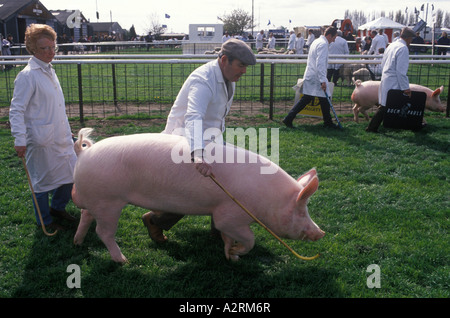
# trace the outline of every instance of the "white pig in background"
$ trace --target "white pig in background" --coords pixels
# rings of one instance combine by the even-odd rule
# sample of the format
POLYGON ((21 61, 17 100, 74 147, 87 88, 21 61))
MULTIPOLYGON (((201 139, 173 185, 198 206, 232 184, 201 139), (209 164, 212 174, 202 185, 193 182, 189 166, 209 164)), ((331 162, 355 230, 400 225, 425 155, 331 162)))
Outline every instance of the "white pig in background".
MULTIPOLYGON (((380 81, 368 81, 362 82, 359 80, 355 80, 355 88, 352 94, 351 99, 354 104, 353 108, 354 118, 355 122, 359 122, 358 116, 360 111, 364 115, 365 119, 369 121, 369 117, 367 111, 371 108, 379 105, 378 100, 378 92, 380 84, 380 81)), ((415 84, 410 84, 411 91, 425 92, 427 96, 425 106, 426 109, 438 112, 445 112, 445 107, 441 103, 439 95, 443 92, 443 86, 433 91, 433 90, 423 86, 415 84)))
MULTIPOLYGON (((97 220, 96 232, 107 247, 113 260, 122 263, 126 261, 115 240, 115 236, 121 211, 125 205, 131 204, 151 210, 184 214, 212 215, 216 228, 221 231, 224 244, 226 258, 234 260, 247 253, 253 248, 255 239, 249 225, 254 221, 209 178, 202 176, 191 162, 174 163, 172 159, 173 149, 180 149, 187 154, 190 162, 190 148, 185 137, 165 134, 141 134, 108 138, 94 144, 87 142, 84 148, 86 129, 81 129, 75 147, 79 156, 74 173, 73 201, 82 211, 80 222, 74 238, 75 245, 82 243, 92 221, 97 220)), ((232 151, 234 158, 245 153, 245 163, 212 163, 212 170, 217 180, 238 200, 262 222, 278 236, 293 239, 306 239, 314 241, 323 237, 325 233, 311 220, 307 207, 308 200, 317 189, 319 184, 316 170, 312 169, 296 180, 268 159, 235 146, 218 144, 225 160, 232 151), (261 174, 261 166, 275 165, 277 169, 270 174, 261 174), (257 156, 257 163, 247 160, 250 156, 257 156)))

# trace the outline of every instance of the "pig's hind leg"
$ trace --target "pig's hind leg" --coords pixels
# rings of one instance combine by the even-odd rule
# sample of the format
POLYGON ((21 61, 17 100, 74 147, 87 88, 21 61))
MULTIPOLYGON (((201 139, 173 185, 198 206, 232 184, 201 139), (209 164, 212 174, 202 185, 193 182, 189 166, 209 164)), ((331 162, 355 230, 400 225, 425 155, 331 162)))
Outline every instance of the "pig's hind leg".
POLYGON ((91 212, 95 217, 97 224, 96 228, 96 232, 107 248, 114 262, 123 263, 127 262, 126 257, 122 254, 120 249, 115 240, 115 235, 117 230, 119 218, 124 205, 120 204, 120 206, 116 205, 103 206, 100 213, 98 212, 91 212))

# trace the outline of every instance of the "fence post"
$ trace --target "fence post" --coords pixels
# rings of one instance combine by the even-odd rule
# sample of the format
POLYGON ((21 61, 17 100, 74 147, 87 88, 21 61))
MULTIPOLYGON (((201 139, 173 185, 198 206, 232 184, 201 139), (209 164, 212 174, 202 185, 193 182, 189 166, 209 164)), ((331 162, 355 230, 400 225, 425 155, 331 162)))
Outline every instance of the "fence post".
POLYGON ((78 77, 78 86, 79 102, 79 106, 80 122, 81 126, 84 126, 84 122, 83 105, 83 101, 82 82, 82 76, 81 63, 78 63, 77 65, 78 77))
POLYGON ((116 78, 115 65, 116 64, 112 63, 112 71, 113 89, 113 97, 115 108, 121 110, 118 108, 117 95, 116 78))
POLYGON ((273 106, 274 98, 273 94, 274 90, 274 79, 275 67, 275 63, 271 63, 271 67, 270 82, 270 95, 269 114, 269 119, 272 120, 273 120, 273 106))
POLYGON ((264 101, 264 74, 265 64, 263 63, 261 63, 260 68, 260 102, 263 103, 264 101))

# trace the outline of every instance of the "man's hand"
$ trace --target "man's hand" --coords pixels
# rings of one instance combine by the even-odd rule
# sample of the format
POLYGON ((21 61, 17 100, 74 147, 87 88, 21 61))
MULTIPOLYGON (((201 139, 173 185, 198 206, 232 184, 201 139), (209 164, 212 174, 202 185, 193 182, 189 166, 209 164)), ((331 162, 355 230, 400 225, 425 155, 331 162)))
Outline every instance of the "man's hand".
POLYGON ((404 89, 403 94, 409 97, 410 99, 411 97, 411 90, 409 89, 406 90, 405 91, 404 89))
POLYGON ((326 93, 327 86, 326 82, 322 82, 321 85, 322 91, 323 89, 326 93))
POLYGON ((203 157, 203 149, 198 149, 191 154, 192 162, 196 164, 195 165, 196 168, 199 172, 201 174, 205 177, 209 177, 212 173, 212 169, 211 165, 206 162, 203 157))
POLYGON ((26 150, 27 147, 25 146, 16 146, 14 147, 19 158, 21 158, 25 156, 26 150))

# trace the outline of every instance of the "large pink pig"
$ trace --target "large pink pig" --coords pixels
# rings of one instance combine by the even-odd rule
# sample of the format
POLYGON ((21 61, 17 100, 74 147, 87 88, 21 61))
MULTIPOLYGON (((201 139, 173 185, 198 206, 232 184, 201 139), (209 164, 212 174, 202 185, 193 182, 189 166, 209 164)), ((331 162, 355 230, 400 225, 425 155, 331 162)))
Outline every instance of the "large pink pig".
MULTIPOLYGON (((355 88, 352 94, 351 99, 354 104, 353 108, 354 118, 355 122, 359 122, 358 116, 360 111, 368 121, 369 119, 367 112, 372 107, 379 105, 378 100, 378 92, 380 84, 380 81, 368 81, 362 82, 359 80, 355 80, 355 88)), ((413 91, 425 92, 427 95, 425 108, 432 111, 443 112, 445 111, 445 107, 441 103, 439 95, 443 92, 443 86, 442 86, 434 91, 426 87, 415 84, 410 84, 410 89, 413 91)))
MULTIPOLYGON (((190 161, 190 149, 185 137, 163 134, 141 134, 107 138, 95 144, 87 143, 87 147, 81 148, 85 138, 83 128, 79 134, 79 139, 75 145, 79 155, 74 174, 73 202, 83 210, 74 241, 76 245, 82 243, 91 223, 95 218, 97 225, 95 230, 108 249, 113 260, 117 262, 127 261, 115 241, 115 236, 121 211, 125 205, 131 204, 151 210, 184 214, 212 215, 216 228, 221 231, 225 247, 225 255, 227 259, 237 260, 239 256, 247 253, 254 247, 254 236, 249 226, 254 221, 209 178, 201 175, 190 161), (188 160, 178 163, 172 159, 180 153, 188 154, 188 160)), ((270 160, 238 147, 220 144, 220 148, 216 148, 216 153, 222 153, 224 160, 244 154, 246 159, 244 163, 212 163, 212 170, 217 180, 238 200, 262 222, 278 236, 293 239, 319 240, 325 233, 312 221, 308 213, 307 204, 310 197, 318 188, 318 178, 314 168, 296 180, 270 160), (262 174, 262 167, 275 167, 274 173, 262 174), (256 156, 257 162, 249 160, 249 156, 256 156)))

